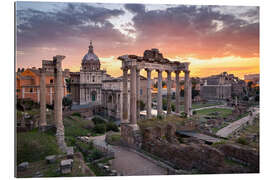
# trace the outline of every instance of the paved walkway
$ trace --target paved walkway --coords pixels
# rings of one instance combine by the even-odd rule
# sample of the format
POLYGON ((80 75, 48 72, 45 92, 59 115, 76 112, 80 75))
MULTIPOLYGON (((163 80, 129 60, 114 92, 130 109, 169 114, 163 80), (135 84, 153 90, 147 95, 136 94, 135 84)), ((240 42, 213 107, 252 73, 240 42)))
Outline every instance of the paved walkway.
MULTIPOLYGON (((147 159, 144 158, 138 154, 132 151, 129 151, 127 148, 118 146, 114 146, 108 145, 109 148, 113 150, 115 154, 115 158, 112 162, 112 169, 114 169, 121 174, 126 175, 124 176, 135 175, 166 175, 167 173, 166 169, 162 168, 151 161, 147 159)), ((95 144, 102 146, 107 146, 105 140, 105 135, 93 137, 89 138, 92 139, 95 144)))
POLYGON ((255 112, 254 111, 252 116, 249 116, 249 115, 234 122, 233 122, 227 126, 223 128, 218 131, 217 131, 216 135, 220 136, 221 137, 225 137, 225 138, 229 136, 232 133, 238 129, 244 124, 248 122, 249 120, 254 119, 254 118, 259 112, 259 108, 254 108, 255 112))

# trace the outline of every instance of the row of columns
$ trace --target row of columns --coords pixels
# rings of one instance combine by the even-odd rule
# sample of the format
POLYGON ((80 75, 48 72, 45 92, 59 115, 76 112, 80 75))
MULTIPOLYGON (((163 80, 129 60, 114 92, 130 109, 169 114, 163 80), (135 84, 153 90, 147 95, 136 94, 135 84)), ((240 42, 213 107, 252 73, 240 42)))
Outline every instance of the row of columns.
MULTIPOLYGON (((140 97, 140 69, 137 69, 137 66, 131 66, 130 71, 130 123, 128 120, 128 67, 122 67, 123 73, 123 123, 129 123, 132 125, 136 125, 137 121, 140 117, 140 107, 139 103, 140 97)), ((189 75, 190 71, 186 70, 184 71, 185 75, 184 102, 184 111, 189 118, 191 111, 191 106, 192 102, 191 95, 191 83, 189 75)), ((152 103, 151 84, 151 69, 145 69, 147 72, 147 101, 146 106, 147 118, 151 118, 152 103)), ((158 84, 157 107, 157 114, 161 116, 163 114, 162 105, 162 70, 156 70, 158 73, 158 84)), ((167 114, 171 114, 172 111, 171 106, 171 75, 172 71, 167 71, 167 114)), ((175 79, 176 83, 176 113, 179 113, 180 105, 180 86, 179 75, 181 71, 175 71, 176 77, 175 79)))

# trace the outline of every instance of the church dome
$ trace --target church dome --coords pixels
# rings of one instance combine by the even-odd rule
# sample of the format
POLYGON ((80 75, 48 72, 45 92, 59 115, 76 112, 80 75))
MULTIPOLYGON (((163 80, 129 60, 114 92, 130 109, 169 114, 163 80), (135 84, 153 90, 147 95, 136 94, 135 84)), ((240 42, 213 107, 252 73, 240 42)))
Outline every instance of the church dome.
POLYGON ((94 54, 93 49, 92 41, 90 41, 89 49, 87 54, 83 57, 82 62, 83 63, 92 62, 90 61, 99 62, 99 60, 98 56, 94 54))
POLYGON ((83 57, 81 65, 83 70, 86 71, 95 71, 100 70, 100 62, 98 56, 94 54, 93 48, 92 41, 90 41, 89 49, 87 54, 83 57))

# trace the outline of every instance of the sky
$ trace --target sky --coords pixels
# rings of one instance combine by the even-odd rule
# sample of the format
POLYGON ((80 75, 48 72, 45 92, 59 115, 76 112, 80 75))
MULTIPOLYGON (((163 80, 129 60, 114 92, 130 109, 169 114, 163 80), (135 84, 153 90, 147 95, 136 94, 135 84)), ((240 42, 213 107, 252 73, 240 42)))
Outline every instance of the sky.
MULTIPOLYGON (((83 56, 87 53, 90 40, 92 40, 94 47, 94 52, 100 59, 102 68, 106 69, 108 73, 115 77, 122 75, 121 61, 116 58, 127 53, 142 56, 145 49, 158 48, 163 56, 173 61, 190 62, 191 77, 205 77, 226 71, 232 73, 241 78, 246 74, 260 73, 259 56, 259 7, 251 6, 207 6, 152 4, 119 4, 44 2, 16 2, 16 68, 41 67, 41 61, 50 59, 57 54, 66 55, 62 68, 68 68, 72 71, 79 71, 83 56)), ((142 75, 147 74, 142 70, 142 75)))

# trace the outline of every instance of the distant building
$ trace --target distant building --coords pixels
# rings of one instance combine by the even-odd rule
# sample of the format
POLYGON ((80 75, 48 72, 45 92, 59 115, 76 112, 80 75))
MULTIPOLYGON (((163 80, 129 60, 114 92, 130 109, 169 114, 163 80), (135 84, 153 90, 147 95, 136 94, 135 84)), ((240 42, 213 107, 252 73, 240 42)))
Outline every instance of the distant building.
MULTIPOLYGON (((107 116, 120 120, 122 119, 123 107, 122 108, 123 94, 123 77, 121 76, 117 78, 106 79, 108 80, 102 80, 102 103, 103 113, 107 116)), ((147 85, 147 80, 144 76, 140 76, 140 100, 142 100, 146 105, 146 101, 147 91, 146 93, 147 85)), ((130 91, 130 76, 128 73, 128 91, 130 91)), ((129 107, 130 100, 129 93, 128 94, 128 107, 129 107)), ((128 108, 128 116, 130 113, 130 109, 128 108)))
POLYGON ((253 83, 253 88, 255 86, 259 86, 260 82, 260 74, 247 74, 249 75, 244 75, 244 79, 246 83, 250 82, 251 80, 253 83))
POLYGON ((107 79, 111 77, 106 73, 106 71, 105 70, 101 70, 100 67, 100 63, 99 59, 97 55, 95 55, 94 50, 92 43, 93 42, 90 42, 89 49, 88 51, 83 58, 81 62, 81 65, 80 72, 72 72, 70 73, 71 81, 71 92, 73 104, 86 105, 86 104, 97 105, 101 105, 102 93, 102 81, 107 79))
POLYGON ((229 99, 233 96, 241 96, 245 95, 245 90, 246 86, 245 81, 241 80, 237 77, 236 78, 233 74, 229 74, 226 72, 224 72, 218 75, 214 75, 206 78, 202 78, 202 82, 200 94, 202 99, 212 100, 216 99, 229 99))
MULTIPOLYGON (((40 68, 33 67, 25 70, 19 68, 16 75, 16 93, 17 99, 30 99, 37 103, 39 103, 40 99, 39 95, 40 93, 40 79, 41 75, 40 72, 40 68)), ((55 87, 54 74, 54 69, 50 67, 45 63, 48 61, 44 60, 42 62, 42 66, 44 69, 45 67, 47 72, 45 76, 46 86, 47 91, 46 98, 46 103, 49 104, 53 104, 54 95, 55 91, 54 92, 55 87)), ((64 96, 68 95, 66 83, 65 79, 69 79, 69 71, 70 70, 66 69, 63 72, 64 96)))

